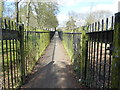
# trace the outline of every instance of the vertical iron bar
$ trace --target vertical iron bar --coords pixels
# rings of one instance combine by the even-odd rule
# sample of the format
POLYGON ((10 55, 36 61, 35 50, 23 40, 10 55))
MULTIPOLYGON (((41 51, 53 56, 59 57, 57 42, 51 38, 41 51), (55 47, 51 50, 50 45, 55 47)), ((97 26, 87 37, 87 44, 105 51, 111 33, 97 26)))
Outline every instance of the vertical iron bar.
POLYGON ((18 50, 17 46, 18 48, 17 44, 17 40, 15 40, 15 42, 16 48, 15 46, 16 50, 16 69, 17 67, 16 72, 17 80, 19 83, 19 74, 18 76, 19 72, 19 68, 18 70, 19 64, 18 66, 19 62, 18 64, 19 60, 18 55, 18 50))
MULTIPOLYGON (((8 50, 7 46, 8 48, 7 41, 6 39, 6 53, 7 61, 7 65, 8 77, 8 88, 10 88, 10 84, 9 71, 9 65, 8 54, 8 50)), ((7 29, 7 23, 5 18, 4 21, 4 29, 7 29)), ((6 86, 5 88, 7 88, 6 86)), ((6 78, 6 77, 5 76, 5 78, 6 78)), ((6 83, 5 82, 5 84, 6 84, 6 83)))
POLYGON ((99 49, 99 42, 97 42, 97 50, 96 63, 96 85, 97 87, 98 79, 98 61, 99 49))
POLYGON ((105 42, 105 48, 104 61, 104 69, 103 74, 104 72, 103 77, 104 77, 103 82, 103 88, 105 88, 105 84, 106 80, 105 76, 106 74, 106 50, 107 44, 105 42))
POLYGON ((9 40, 10 50, 10 67, 11 73, 10 71, 11 75, 11 83, 13 89, 13 75, 12 62, 12 57, 11 44, 11 40, 9 40))
MULTIPOLYGON (((18 41, 19 40, 15 40, 15 42, 16 48, 15 46, 16 50, 16 66, 17 70, 16 68, 17 73, 16 71, 17 75, 17 82, 20 82, 20 59, 19 54, 20 56, 19 51, 20 53, 19 45, 20 45, 18 41)), ((15 30, 19 30, 18 25, 15 21, 15 27, 14 28, 15 30)))
MULTIPOLYGON (((93 59, 93 79, 95 83, 95 73, 96 75, 95 70, 95 58, 96 46, 96 38, 95 37, 96 35, 95 34, 93 35, 94 37, 93 41, 94 39, 94 45, 93 49, 94 47, 93 59)), ((94 29, 94 31, 95 31, 95 30, 94 29)))
MULTIPOLYGON (((90 72, 91 71, 90 68, 91 67, 90 64, 91 61, 90 56, 90 51, 91 47, 90 49, 91 41, 89 39, 89 53, 88 51, 89 57, 89 69, 88 72, 89 72, 88 76, 89 74, 88 79, 89 81, 87 82, 90 82, 90 75, 91 77, 90 72)), ((90 83, 87 84, 90 85, 90 83)))
MULTIPOLYGON (((16 85, 16 62, 15 51, 16 53, 15 48, 15 40, 13 38, 13 56, 14 68, 14 79, 16 85)), ((13 20, 11 23, 11 29, 14 30, 13 20)))
POLYGON ((104 31, 104 20, 102 20, 102 31, 104 31))
MULTIPOLYGON (((12 89, 14 86, 14 81, 13 78, 14 80, 14 76, 13 72, 14 72, 13 68, 13 64, 12 59, 13 61, 12 52, 12 42, 11 44, 12 38, 10 41, 9 39, 10 49, 10 63, 11 75, 11 79, 12 89)), ((8 26, 9 30, 11 30, 10 21, 9 19, 8 21, 8 26)))
MULTIPOLYGON (((91 81, 90 86, 91 88, 92 86, 93 74, 93 63, 92 65, 93 61, 92 62, 93 59, 92 58, 93 54, 92 56, 93 52, 93 40, 92 39, 93 35, 92 33, 91 40, 91 45, 92 43, 91 50, 91 79, 90 83, 91 81)), ((93 23, 92 25, 92 28, 91 29, 93 33, 93 23)))
POLYGON ((16 62, 15 57, 16 59, 15 54, 15 50, 14 43, 15 45, 14 40, 13 38, 13 58, 14 70, 14 81, 16 85, 16 63, 15 60, 16 62))
MULTIPOLYGON (((27 48, 27 32, 26 28, 24 33, 26 34, 24 34, 25 44, 25 48, 24 48, 26 52, 27 48)), ((26 73, 25 74, 27 75, 27 54, 25 57, 25 71, 26 73)))
MULTIPOLYGON (((97 35, 98 34, 94 33, 94 38, 93 36, 94 42, 94 60, 93 65, 94 69, 93 67, 94 78, 95 82, 97 82, 96 79, 96 46, 97 40, 96 42, 97 36, 97 35)), ((94 28, 94 32, 96 32, 97 30, 97 22, 95 22, 94 28)), ((96 88, 96 85, 95 86, 96 88)))
MULTIPOLYGON (((99 82, 101 83, 101 66, 102 62, 101 64, 102 58, 102 47, 103 43, 102 45, 102 40, 101 40, 100 51, 100 60, 99 73, 99 82)), ((102 20, 102 30, 103 32, 104 26, 104 20, 102 20)), ((101 38, 103 37, 102 33, 101 31, 101 38)), ((101 89, 101 84, 100 86, 101 89)))
MULTIPOLYGON (((27 53, 26 60, 26 73, 28 73, 28 55, 27 53)), ((28 46, 28 34, 30 33, 27 32, 28 30, 26 32, 26 47, 29 47, 28 46)), ((27 29, 28 29, 28 28, 27 27, 27 29)), ((40 45, 39 46, 40 48, 40 45)), ((26 48, 26 49, 27 49, 28 48, 26 48)))
POLYGON ((85 81, 85 84, 87 84, 86 81, 87 71, 88 67, 87 69, 88 56, 88 41, 86 41, 86 49, 85 62, 85 79, 84 77, 85 81))
POLYGON ((95 22, 95 31, 97 31, 97 22, 95 22))
POLYGON ((25 65, 24 52, 24 26, 22 24, 19 28, 21 29, 19 29, 20 31, 20 48, 21 62, 21 81, 22 79, 21 83, 23 84, 25 79, 25 65))
POLYGON ((114 24, 114 17, 112 15, 111 27, 112 31, 113 30, 114 24))
MULTIPOLYGON (((91 73, 92 69, 92 66, 91 68, 92 63, 91 56, 91 51, 92 47, 91 44, 92 46, 91 34, 88 35, 90 36, 89 40, 90 38, 89 43, 89 62, 90 60, 89 69, 90 67, 89 72, 90 76, 89 77, 89 87, 91 87, 91 77, 92 71, 91 73)), ((91 27, 92 25, 90 23, 90 33, 91 31, 91 27)))
MULTIPOLYGON (((109 89, 111 85, 110 86, 111 82, 111 66, 112 54, 112 49, 111 49, 113 46, 111 42, 110 44, 109 57, 109 69, 108 73, 109 71, 108 78, 108 89, 109 89)), ((113 25, 114 27, 113 22, 114 24, 113 18, 115 17, 112 16, 111 24, 111 28, 113 31, 113 25)), ((111 36, 113 42, 113 33, 111 36)))
MULTIPOLYGON (((96 83, 96 87, 98 87, 98 81, 99 83, 98 78, 98 63, 99 51, 99 34, 97 34, 97 50, 96 63, 96 79, 97 79, 96 83)), ((98 32, 100 29, 100 23, 99 21, 97 27, 98 25, 98 32)))
MULTIPOLYGON (((108 73, 109 71, 108 80, 108 89, 111 87, 109 87, 111 83, 110 83, 111 71, 111 61, 112 57, 111 59, 112 55, 112 50, 110 50, 109 55, 109 69, 108 73)), ((112 46, 112 44, 110 44, 110 49, 112 46)), ((112 36, 112 38, 113 38, 113 37, 112 36)))
POLYGON ((7 73, 8 83, 8 88, 10 88, 10 79, 9 74, 10 76, 9 69, 9 64, 8 51, 8 40, 6 40, 6 51, 7 63, 7 71, 8 75, 7 73))
MULTIPOLYGON (((103 88, 105 88, 106 80, 105 76, 106 74, 106 53, 107 41, 107 33, 105 33, 105 39, 104 37, 105 41, 105 49, 104 62, 104 77, 103 81, 104 79, 103 84, 103 88)), ((106 20, 106 32, 108 29, 108 17, 106 20)))
POLYGON ((5 77, 6 79, 5 75, 6 77, 5 70, 5 64, 4 51, 4 42, 5 41, 1 40, 2 44, 2 65, 3 77, 3 85, 5 89, 6 87, 6 80, 5 77))
POLYGON ((92 32, 92 24, 90 24, 90 32, 92 32))
MULTIPOLYGON (((93 32, 92 35, 93 48, 92 61, 92 77, 93 83, 92 81, 92 86, 94 86, 94 63, 95 51, 95 43, 94 38, 94 34, 93 32)), ((94 24, 93 22, 92 30, 94 33, 95 30, 94 24)))
MULTIPOLYGON (((13 76, 12 74, 13 82, 13 86, 14 88, 15 75, 15 66, 13 65, 15 65, 14 61, 14 57, 13 44, 13 40, 11 38, 11 54, 12 66, 12 72, 13 76)), ((12 30, 13 29, 11 25, 12 24, 10 20, 8 22, 9 29, 12 30)))

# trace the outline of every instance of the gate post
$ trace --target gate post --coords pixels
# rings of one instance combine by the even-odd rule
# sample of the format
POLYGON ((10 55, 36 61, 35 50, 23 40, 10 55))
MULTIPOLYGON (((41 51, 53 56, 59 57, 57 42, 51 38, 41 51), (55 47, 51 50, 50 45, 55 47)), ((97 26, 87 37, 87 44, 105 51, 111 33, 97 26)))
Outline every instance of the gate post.
POLYGON ((114 32, 114 36, 113 43, 114 47, 113 54, 112 67, 112 71, 111 74, 112 72, 111 83, 111 87, 114 88, 119 88, 120 90, 120 12, 115 14, 115 19, 114 32))
POLYGON ((25 64, 24 51, 24 25, 22 23, 22 26, 21 24, 19 28, 20 32, 19 30, 20 36, 20 52, 21 60, 20 64, 21 70, 21 83, 23 84, 25 80, 25 64))

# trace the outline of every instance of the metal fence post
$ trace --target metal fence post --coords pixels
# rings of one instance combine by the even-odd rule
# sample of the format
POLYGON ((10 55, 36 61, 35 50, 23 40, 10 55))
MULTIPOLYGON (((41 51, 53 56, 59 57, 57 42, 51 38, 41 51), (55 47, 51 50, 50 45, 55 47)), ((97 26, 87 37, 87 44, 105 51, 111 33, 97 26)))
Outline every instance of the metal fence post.
MULTIPOLYGON (((2 48, 2 18, 0 18, 0 48, 2 48)), ((3 79, 3 75, 1 73, 0 76, 1 77, 0 80, 0 90, 2 89, 3 83, 2 85, 3 81, 2 83, 3 79)), ((2 72, 2 63, 1 61, 0 64, 0 72, 2 72)), ((2 57, 0 57, 0 59, 2 62, 2 57)), ((2 53, 3 55, 3 52, 2 53)), ((4 87, 5 87, 5 86, 4 85, 4 87)))
POLYGON ((112 78, 111 76, 112 83, 111 81, 112 86, 110 87, 115 88, 119 88, 120 90, 120 12, 118 13, 116 13, 115 16, 115 24, 114 28, 115 26, 114 31, 114 37, 113 42, 114 48, 113 53, 112 68, 112 78))
POLYGON ((19 27, 20 31, 20 50, 21 62, 20 61, 21 65, 21 83, 23 84, 25 80, 25 64, 24 51, 24 25, 23 24, 19 27))
POLYGON ((85 52, 86 56, 85 54, 85 72, 84 70, 85 74, 84 79, 85 80, 85 84, 88 84, 86 83, 87 75, 87 71, 88 67, 87 69, 88 59, 88 41, 86 39, 86 46, 85 50, 86 48, 85 52))

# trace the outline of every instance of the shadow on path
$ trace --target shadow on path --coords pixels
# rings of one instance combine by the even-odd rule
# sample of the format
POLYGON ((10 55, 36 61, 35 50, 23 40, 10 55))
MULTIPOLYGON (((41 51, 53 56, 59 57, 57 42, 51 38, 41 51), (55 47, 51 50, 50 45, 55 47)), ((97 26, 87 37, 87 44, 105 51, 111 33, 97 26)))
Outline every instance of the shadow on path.
POLYGON ((64 49, 62 44, 59 38, 58 39, 58 34, 56 33, 52 41, 46 50, 44 55, 39 59, 38 63, 33 70, 31 75, 29 75, 26 81, 26 84, 21 87, 24 88, 79 88, 79 86, 77 82, 76 81, 75 76, 73 72, 71 64, 68 56, 65 50, 64 49))

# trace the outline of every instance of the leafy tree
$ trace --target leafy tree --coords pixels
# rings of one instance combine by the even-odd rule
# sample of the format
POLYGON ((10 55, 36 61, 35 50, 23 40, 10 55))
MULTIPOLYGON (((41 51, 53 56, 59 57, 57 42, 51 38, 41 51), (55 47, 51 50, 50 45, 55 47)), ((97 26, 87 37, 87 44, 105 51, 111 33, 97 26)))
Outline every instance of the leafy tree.
POLYGON ((57 27, 58 26, 58 22, 56 16, 56 15, 58 12, 58 8, 56 4, 57 3, 48 2, 50 3, 44 2, 36 2, 38 3, 33 3, 35 12, 37 17, 37 21, 38 25, 46 28, 50 28, 57 27))
POLYGON ((71 15, 69 19, 66 23, 66 26, 67 30, 74 30, 72 29, 76 28, 75 22, 76 22, 71 15))
MULTIPOLYGON (((13 20, 16 20, 16 22, 21 23, 25 22, 23 23, 26 24, 26 26, 38 27, 49 28, 56 28, 58 25, 58 21, 56 16, 59 11, 58 9, 58 5, 54 2, 38 2, 40 1, 36 2, 20 2, 23 0, 14 0, 17 2, 12 2, 7 4, 6 5, 7 1, 5 1, 5 9, 3 15, 4 13, 4 17, 8 18, 8 17, 13 20), (7 5, 10 4, 9 6, 7 5), (13 9, 10 8, 12 7, 13 9)), ((1 16, 2 10, 3 7, 1 5, 2 5, 0 1, 0 14, 1 16)))
POLYGON ((56 3, 50 2, 29 2, 27 3, 23 4, 25 5, 21 5, 20 10, 21 22, 27 23, 27 26, 39 27, 40 29, 40 27, 47 28, 56 28, 58 25, 58 21, 56 15, 58 12, 59 11, 56 3))

